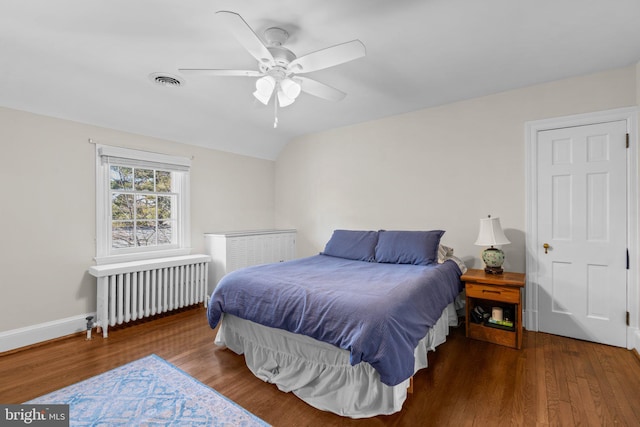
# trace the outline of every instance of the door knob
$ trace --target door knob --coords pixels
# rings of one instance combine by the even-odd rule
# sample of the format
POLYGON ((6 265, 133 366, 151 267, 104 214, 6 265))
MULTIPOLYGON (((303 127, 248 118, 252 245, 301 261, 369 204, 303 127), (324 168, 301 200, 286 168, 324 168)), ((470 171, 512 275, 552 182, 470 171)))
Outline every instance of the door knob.
POLYGON ((545 250, 545 254, 548 254, 548 250, 550 246, 548 243, 544 243, 543 246, 543 247, 545 250))

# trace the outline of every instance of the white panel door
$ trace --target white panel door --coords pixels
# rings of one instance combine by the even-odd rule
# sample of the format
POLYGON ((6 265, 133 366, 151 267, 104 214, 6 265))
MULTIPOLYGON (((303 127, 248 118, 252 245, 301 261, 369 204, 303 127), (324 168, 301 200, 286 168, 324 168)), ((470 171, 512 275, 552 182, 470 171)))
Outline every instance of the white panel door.
POLYGON ((626 346, 627 244, 626 121, 604 123, 544 131, 538 134, 538 246, 537 251, 539 288, 538 295, 539 331, 617 346, 626 346))

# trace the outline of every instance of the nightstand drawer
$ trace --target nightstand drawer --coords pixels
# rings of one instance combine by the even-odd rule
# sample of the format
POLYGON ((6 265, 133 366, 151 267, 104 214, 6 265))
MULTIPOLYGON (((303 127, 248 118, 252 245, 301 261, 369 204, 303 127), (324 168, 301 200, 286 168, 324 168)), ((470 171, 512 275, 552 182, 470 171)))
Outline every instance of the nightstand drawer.
POLYGON ((500 287, 466 282, 466 293, 468 297, 486 299, 517 304, 520 304, 520 289, 516 288, 512 289, 501 286, 500 287))

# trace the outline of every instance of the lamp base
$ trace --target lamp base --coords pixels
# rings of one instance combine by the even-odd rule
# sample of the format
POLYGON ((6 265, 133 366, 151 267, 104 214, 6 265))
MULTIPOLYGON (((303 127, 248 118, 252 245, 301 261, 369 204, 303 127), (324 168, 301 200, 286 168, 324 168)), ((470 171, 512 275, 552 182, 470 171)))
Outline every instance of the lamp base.
POLYGON ((486 274, 492 274, 496 275, 503 274, 504 270, 500 267, 491 267, 487 266, 484 270, 486 274))
POLYGON ((482 258, 485 264, 485 273, 490 274, 498 275, 503 273, 502 265, 504 261, 504 252, 500 249, 496 248, 492 247, 485 249, 482 254, 482 258))

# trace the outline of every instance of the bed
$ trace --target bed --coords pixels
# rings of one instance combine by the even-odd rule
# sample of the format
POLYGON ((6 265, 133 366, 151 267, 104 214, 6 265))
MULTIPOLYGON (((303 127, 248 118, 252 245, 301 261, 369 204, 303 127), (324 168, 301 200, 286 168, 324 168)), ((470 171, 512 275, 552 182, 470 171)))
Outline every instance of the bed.
POLYGON ((412 376, 417 370, 427 367, 427 353, 446 340, 450 324, 457 324, 455 301, 462 289, 460 278, 465 265, 439 243, 444 231, 377 231, 335 230, 324 251, 317 255, 285 262, 250 267, 230 273, 221 280, 211 297, 207 313, 210 326, 214 328, 220 325, 215 342, 245 356, 247 366, 259 378, 277 385, 280 390, 293 393, 316 408, 355 418, 361 418, 397 412, 402 408, 412 376))

